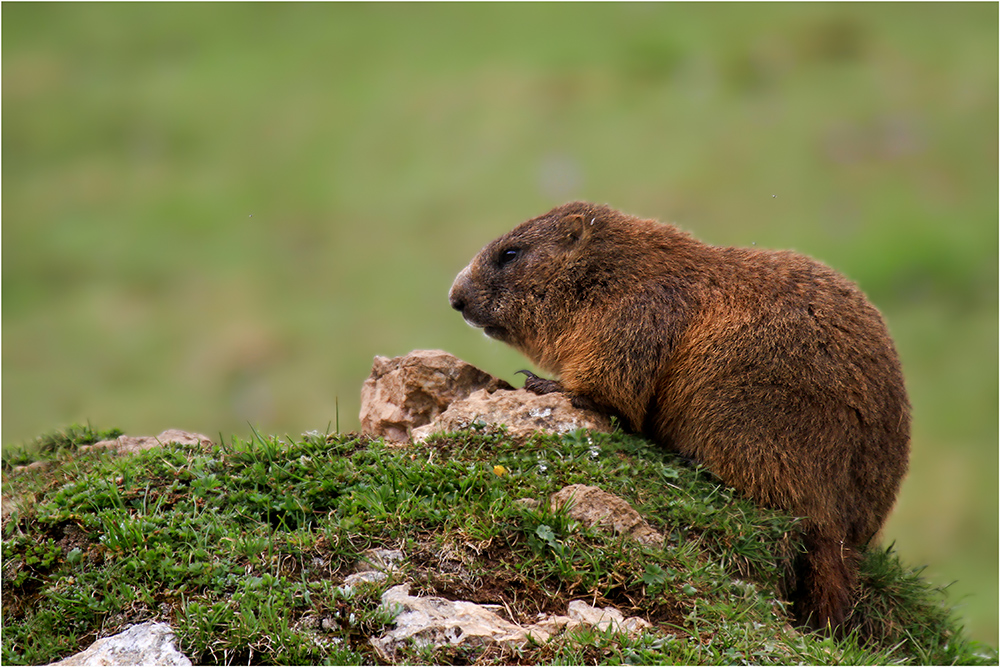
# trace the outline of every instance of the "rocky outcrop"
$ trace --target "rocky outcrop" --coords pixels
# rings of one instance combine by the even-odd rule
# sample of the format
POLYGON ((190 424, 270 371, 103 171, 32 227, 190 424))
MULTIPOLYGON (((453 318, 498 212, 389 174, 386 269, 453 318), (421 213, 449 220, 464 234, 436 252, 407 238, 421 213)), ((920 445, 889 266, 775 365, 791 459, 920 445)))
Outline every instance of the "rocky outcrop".
POLYGON ((512 389, 511 385, 445 352, 438 350, 419 350, 391 359, 376 355, 373 364, 371 374, 362 387, 360 419, 363 433, 397 442, 408 442, 411 430, 430 423, 451 404, 479 390, 490 392, 500 389, 512 389))
POLYGON ((465 399, 454 402, 430 424, 414 429, 412 434, 414 441, 421 441, 435 433, 462 430, 479 424, 487 430, 503 425, 509 434, 515 437, 525 437, 536 432, 563 434, 582 428, 610 432, 611 426, 607 417, 598 413, 574 408, 567 397, 557 393, 537 395, 523 389, 489 392, 482 390, 475 392, 465 399))
POLYGON ((611 426, 607 416, 574 408, 566 397, 556 393, 539 396, 524 390, 516 390, 507 383, 445 352, 418 350, 404 356, 391 359, 376 356, 371 374, 362 388, 360 417, 364 433, 396 442, 420 441, 435 433, 466 429, 478 425, 488 429, 503 425, 514 437, 522 437, 538 431, 563 434, 581 428, 610 431, 611 426))
POLYGON ((121 633, 98 640, 84 651, 51 665, 60 667, 79 666, 152 665, 192 665, 191 661, 178 649, 174 633, 170 626, 164 623, 149 622, 132 626, 121 633))

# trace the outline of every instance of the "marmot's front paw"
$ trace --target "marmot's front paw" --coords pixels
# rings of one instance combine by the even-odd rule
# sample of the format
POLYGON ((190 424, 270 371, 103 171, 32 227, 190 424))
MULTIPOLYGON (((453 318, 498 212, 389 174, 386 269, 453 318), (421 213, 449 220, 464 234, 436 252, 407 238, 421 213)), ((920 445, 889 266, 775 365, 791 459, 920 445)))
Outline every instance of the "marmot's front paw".
POLYGON ((541 378, 527 370, 520 370, 514 374, 524 374, 526 378, 524 385, 525 389, 537 395, 542 395, 552 393, 558 393, 563 391, 562 387, 557 381, 541 378))

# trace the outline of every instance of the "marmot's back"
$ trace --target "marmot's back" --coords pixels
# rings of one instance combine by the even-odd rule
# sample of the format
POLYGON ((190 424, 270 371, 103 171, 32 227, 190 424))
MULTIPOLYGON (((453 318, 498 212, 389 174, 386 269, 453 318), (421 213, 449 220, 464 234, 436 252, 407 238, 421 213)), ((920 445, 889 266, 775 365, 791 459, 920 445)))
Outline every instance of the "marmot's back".
POLYGON ((734 287, 717 305, 707 304, 692 320, 672 357, 672 364, 658 390, 657 415, 645 430, 654 439, 671 442, 681 453, 715 464, 726 481, 769 505, 783 507, 816 523, 841 524, 848 544, 863 544, 877 532, 892 506, 907 465, 909 433, 908 407, 899 362, 881 317, 854 285, 828 268, 800 255, 719 249, 725 265, 733 270, 734 287))
POLYGON ((558 390, 620 416, 631 428, 704 463, 724 481, 760 502, 804 517, 810 552, 800 571, 798 612, 815 625, 839 624, 847 610, 856 557, 852 548, 865 544, 881 526, 891 508, 908 463, 909 411, 898 358, 880 315, 850 281, 823 265, 797 253, 711 247, 668 225, 637 219, 602 206, 573 202, 527 222, 486 246, 456 279, 449 298, 469 323, 516 347, 543 368, 560 376, 559 383, 529 377, 526 387, 541 392, 558 390))

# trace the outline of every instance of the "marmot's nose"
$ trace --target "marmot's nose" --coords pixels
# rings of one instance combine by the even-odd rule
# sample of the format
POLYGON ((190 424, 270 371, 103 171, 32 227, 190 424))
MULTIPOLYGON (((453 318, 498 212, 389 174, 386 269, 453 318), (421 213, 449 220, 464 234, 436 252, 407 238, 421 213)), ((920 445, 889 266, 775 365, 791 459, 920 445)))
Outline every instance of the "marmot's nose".
POLYGON ((465 297, 466 285, 468 281, 469 268, 467 266, 459 273, 449 291, 449 300, 452 307, 460 312, 464 312, 467 302, 465 297))

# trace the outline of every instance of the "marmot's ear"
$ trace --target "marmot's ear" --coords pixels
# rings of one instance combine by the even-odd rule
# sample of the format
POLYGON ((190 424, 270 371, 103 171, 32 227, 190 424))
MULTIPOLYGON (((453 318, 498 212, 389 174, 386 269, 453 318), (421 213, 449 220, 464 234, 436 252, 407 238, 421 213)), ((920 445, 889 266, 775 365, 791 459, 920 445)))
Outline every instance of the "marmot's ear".
POLYGON ((572 247, 587 239, 591 234, 593 222, 590 218, 581 214, 571 214, 560 219, 556 226, 560 235, 560 239, 566 248, 572 247))

